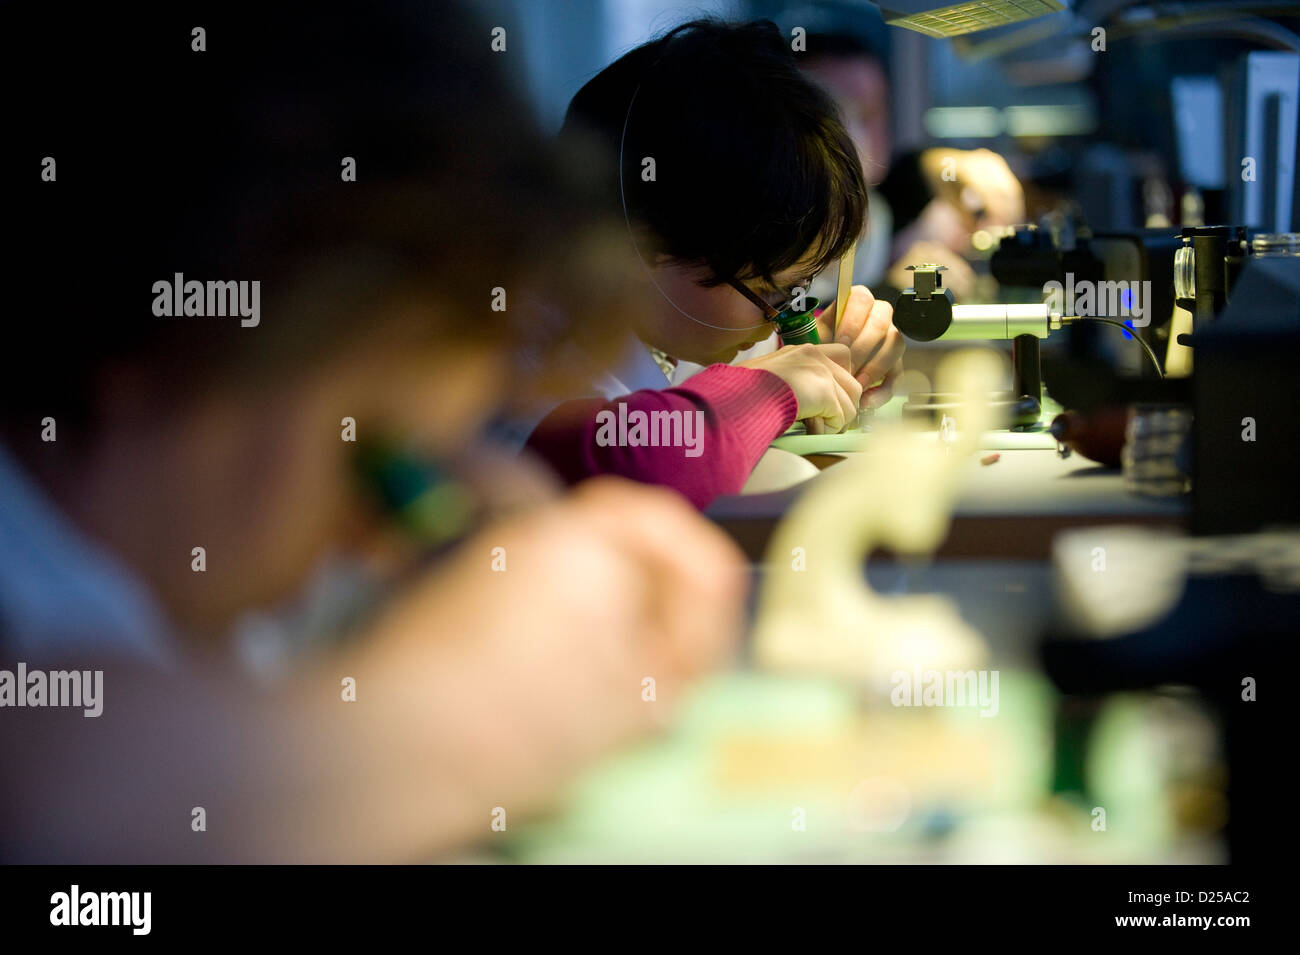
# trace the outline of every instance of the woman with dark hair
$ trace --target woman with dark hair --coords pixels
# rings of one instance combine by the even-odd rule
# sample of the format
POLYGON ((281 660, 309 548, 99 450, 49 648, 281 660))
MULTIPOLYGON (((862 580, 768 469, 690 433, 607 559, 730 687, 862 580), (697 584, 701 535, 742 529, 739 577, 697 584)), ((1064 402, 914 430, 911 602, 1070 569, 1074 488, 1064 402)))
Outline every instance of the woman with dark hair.
POLYGON ((676 488, 701 508, 719 494, 737 492, 768 445, 797 419, 818 419, 834 431, 854 420, 861 400, 874 407, 888 398, 904 347, 887 303, 877 303, 865 287, 855 288, 833 343, 823 322, 823 345, 788 346, 730 365, 739 353, 773 338, 772 317, 855 244, 864 227, 867 195, 861 163, 830 99, 801 73, 784 38, 769 21, 736 25, 696 20, 626 54, 587 83, 571 102, 561 139, 595 143, 605 158, 592 172, 610 207, 626 220, 649 306, 633 328, 640 344, 629 347, 625 365, 597 383, 597 396, 561 405, 539 425, 528 443, 569 480, 609 472, 676 488), (704 429, 689 451, 624 440, 624 422, 640 415, 696 417, 704 429), (683 382, 679 369, 688 363, 707 366, 683 382), (618 434, 607 426, 618 415, 618 434))

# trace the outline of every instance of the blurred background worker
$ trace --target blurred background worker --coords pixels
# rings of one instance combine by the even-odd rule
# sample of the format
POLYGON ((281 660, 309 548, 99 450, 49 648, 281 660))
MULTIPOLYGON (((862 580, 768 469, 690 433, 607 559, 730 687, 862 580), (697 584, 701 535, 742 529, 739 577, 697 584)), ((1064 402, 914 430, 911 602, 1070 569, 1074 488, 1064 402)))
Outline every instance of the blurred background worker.
POLYGON ((5 349, 0 456, 0 669, 103 670, 102 716, 37 705, 0 711, 0 855, 8 861, 73 862, 405 860, 470 842, 550 799, 572 771, 611 746, 653 728, 691 677, 729 655, 746 581, 735 547, 667 493, 606 479, 556 501, 547 482, 474 449, 479 424, 514 393, 543 382, 520 377, 521 353, 551 376, 576 336, 598 353, 614 316, 635 314, 588 199, 527 121, 488 33, 449 8, 395 3, 349 12, 210 14, 124 16, 68 26, 37 14, 12 31, 47 64, 49 81, 28 90, 17 125, 21 298, 5 349), (257 320, 212 308, 212 282, 259 283, 257 320), (189 304, 164 318, 155 303, 160 279, 189 304), (566 321, 529 303, 555 303, 566 321))
POLYGON ((801 67, 835 99, 864 167, 871 192, 871 220, 856 255, 854 281, 870 285, 889 299, 912 282, 905 266, 928 261, 948 267, 943 280, 962 301, 974 291, 975 273, 964 257, 971 251, 971 236, 976 230, 1018 225, 1025 217, 1024 195, 1019 182, 1004 159, 988 149, 928 148, 894 152, 889 31, 875 6, 831 3, 792 8, 782 16, 782 22, 806 29, 806 49, 797 54, 801 67))

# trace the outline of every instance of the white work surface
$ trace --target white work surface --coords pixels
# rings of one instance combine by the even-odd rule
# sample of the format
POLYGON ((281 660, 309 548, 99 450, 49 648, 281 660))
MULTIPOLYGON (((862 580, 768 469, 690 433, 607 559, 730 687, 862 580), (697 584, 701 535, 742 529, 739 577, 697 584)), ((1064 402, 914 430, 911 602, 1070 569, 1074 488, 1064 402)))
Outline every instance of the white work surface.
MULTIPOLYGON (((1134 494, 1125 488, 1121 472, 1103 467, 1076 455, 1063 459, 1053 450, 1007 450, 981 452, 981 456, 997 452, 999 460, 986 466, 973 461, 965 476, 955 509, 956 516, 1107 515, 1121 520, 1126 516, 1176 518, 1186 512, 1185 500, 1180 498, 1156 498, 1134 494)), ((776 492, 720 497, 706 512, 715 519, 772 517, 779 516, 818 477, 776 492)), ((889 494, 889 488, 872 488, 874 493, 889 494)))

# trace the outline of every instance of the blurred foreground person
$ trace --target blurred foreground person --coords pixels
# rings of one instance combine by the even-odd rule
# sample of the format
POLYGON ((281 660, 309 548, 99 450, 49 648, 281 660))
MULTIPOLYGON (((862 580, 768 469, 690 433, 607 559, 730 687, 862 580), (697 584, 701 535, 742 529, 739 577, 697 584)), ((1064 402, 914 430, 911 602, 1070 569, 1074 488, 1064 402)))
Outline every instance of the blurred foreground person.
POLYGON ((739 625, 745 575, 735 548, 672 494, 605 478, 561 499, 484 520, 433 559, 394 529, 389 499, 367 484, 362 449, 384 446, 429 463, 469 458, 476 431, 518 381, 517 351, 552 370, 577 336, 597 347, 583 315, 625 313, 618 275, 577 191, 509 95, 488 34, 443 8, 390 4, 354 12, 206 16, 201 45, 188 16, 113 17, 113 23, 21 23, 14 32, 59 81, 29 90, 19 118, 19 225, 25 236, 19 321, 5 353, 0 484, 0 857, 12 862, 397 861, 417 859, 492 835, 492 823, 543 806, 572 771, 612 745, 653 728, 689 678, 726 658, 739 625), (341 557, 372 569, 390 587, 344 626, 346 640, 296 657, 270 682, 249 679, 228 638, 248 613, 294 601, 322 564, 341 557), (564 305, 565 324, 529 302, 564 305), (642 700, 644 678, 655 679, 657 703, 642 700))

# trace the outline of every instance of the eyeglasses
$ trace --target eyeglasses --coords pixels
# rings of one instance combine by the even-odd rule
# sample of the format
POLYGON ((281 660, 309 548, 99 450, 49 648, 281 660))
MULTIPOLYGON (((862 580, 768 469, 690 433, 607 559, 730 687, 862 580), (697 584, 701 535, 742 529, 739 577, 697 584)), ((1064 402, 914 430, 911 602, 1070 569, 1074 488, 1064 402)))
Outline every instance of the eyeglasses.
POLYGON ((775 322, 805 296, 812 280, 808 279, 800 282, 782 295, 782 302, 779 306, 773 305, 737 279, 733 278, 726 280, 728 284, 763 312, 768 321, 775 322))

